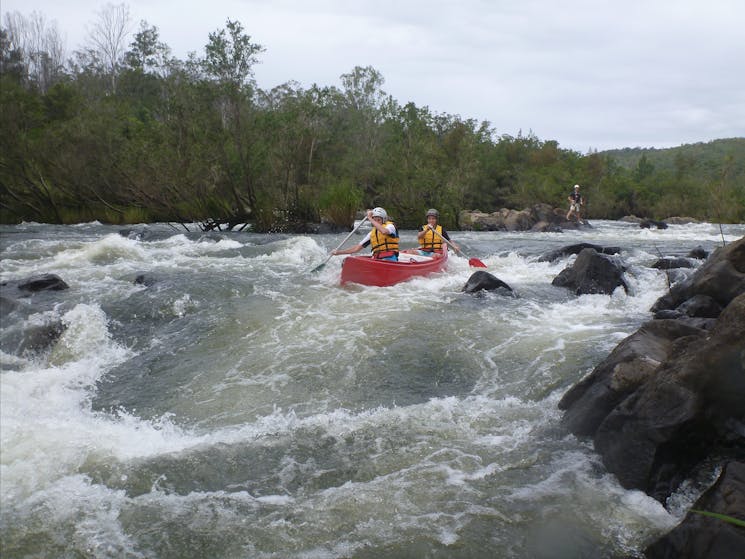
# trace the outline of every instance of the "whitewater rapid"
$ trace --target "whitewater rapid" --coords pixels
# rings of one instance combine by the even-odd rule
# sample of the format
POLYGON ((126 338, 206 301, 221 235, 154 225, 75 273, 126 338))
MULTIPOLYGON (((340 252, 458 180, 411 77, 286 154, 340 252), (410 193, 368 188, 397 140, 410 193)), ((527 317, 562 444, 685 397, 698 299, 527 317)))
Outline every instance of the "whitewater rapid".
MULTIPOLYGON (((341 258, 333 258, 319 274, 309 273, 344 236, 259 235, 248 233, 182 233, 160 223, 126 229, 93 223, 67 227, 32 224, 0 227, 1 281, 54 272, 70 286, 69 290, 19 299, 19 306, 4 313, 0 338, 0 539, 8 557, 379 557, 384 556, 479 557, 634 556, 652 538, 673 526, 697 489, 686 485, 666 508, 640 492, 624 490, 603 468, 589 443, 561 430, 557 399, 650 316, 649 308, 669 285, 664 272, 648 267, 661 255, 684 255, 698 244, 709 250, 745 235, 745 226, 695 224, 651 231, 616 222, 596 222, 592 230, 560 234, 453 232, 464 253, 485 262, 489 271, 516 289, 516 298, 491 293, 477 298, 460 292, 471 273, 467 259, 452 255, 447 272, 386 288, 338 285, 341 258), (629 291, 578 297, 550 282, 575 256, 539 263, 539 255, 577 241, 620 247, 629 291), (20 351, 28 331, 58 322, 65 327, 60 338, 40 351, 20 351), (152 280, 148 285, 134 281, 142 273, 152 280)), ((414 232, 404 232, 402 245, 414 245, 414 232)))

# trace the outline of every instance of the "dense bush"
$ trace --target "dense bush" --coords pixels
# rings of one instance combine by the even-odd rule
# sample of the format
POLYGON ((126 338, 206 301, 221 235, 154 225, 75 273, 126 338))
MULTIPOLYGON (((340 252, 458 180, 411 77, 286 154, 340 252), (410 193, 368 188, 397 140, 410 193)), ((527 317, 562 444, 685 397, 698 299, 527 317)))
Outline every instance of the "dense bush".
POLYGON ((151 220, 198 222, 204 227, 232 227, 250 220, 258 231, 291 230, 295 224, 324 220, 349 227, 357 210, 382 204, 402 226, 419 225, 426 207, 440 208, 446 227, 457 228, 456 217, 463 208, 491 212, 503 207, 523 208, 541 202, 563 207, 573 184, 582 184, 590 218, 618 218, 628 214, 660 219, 676 214, 714 221, 745 221, 745 139, 738 138, 663 150, 626 149, 611 152, 582 154, 532 136, 497 136, 490 124, 432 112, 409 103, 402 107, 382 90, 383 78, 373 67, 357 67, 341 77, 342 88, 314 86, 306 90, 290 82, 267 92, 258 89, 251 70, 263 48, 251 42, 239 23, 228 21, 226 28, 211 34, 203 57, 182 61, 168 56, 168 48, 158 41, 157 29, 145 25, 116 65, 103 65, 95 56, 80 54, 56 73, 36 74, 25 52, 13 47, 7 29, 0 30, 0 220, 5 223, 26 220, 65 223, 92 220, 121 223, 151 220))

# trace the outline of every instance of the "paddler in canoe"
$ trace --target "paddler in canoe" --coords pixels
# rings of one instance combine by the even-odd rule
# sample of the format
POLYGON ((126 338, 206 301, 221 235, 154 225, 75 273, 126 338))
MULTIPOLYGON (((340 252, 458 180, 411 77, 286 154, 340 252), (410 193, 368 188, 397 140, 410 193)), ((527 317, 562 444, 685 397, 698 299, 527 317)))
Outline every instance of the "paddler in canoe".
POLYGON ((377 207, 367 211, 367 219, 371 223, 372 227, 371 231, 363 238, 361 242, 347 249, 337 249, 331 252, 332 255, 340 255, 357 253, 367 246, 371 246, 373 258, 379 260, 398 261, 399 249, 399 234, 393 222, 389 220, 386 210, 381 207, 377 207))
POLYGON ((447 232, 442 226, 438 224, 439 216, 438 210, 434 209, 429 209, 426 213, 426 217, 427 223, 422 226, 422 230, 418 233, 417 237, 419 244, 419 253, 426 256, 432 256, 436 253, 442 253, 443 242, 450 242, 450 244, 457 252, 461 249, 450 238, 447 232))

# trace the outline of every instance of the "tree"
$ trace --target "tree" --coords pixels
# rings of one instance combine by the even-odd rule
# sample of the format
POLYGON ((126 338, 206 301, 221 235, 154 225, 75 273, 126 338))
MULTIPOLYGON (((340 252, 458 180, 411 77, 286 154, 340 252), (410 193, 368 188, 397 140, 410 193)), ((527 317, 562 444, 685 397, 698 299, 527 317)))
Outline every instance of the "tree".
POLYGON ((108 4, 98 11, 96 19, 89 30, 89 40, 103 65, 103 69, 109 76, 112 93, 116 93, 117 79, 128 36, 131 30, 131 22, 129 9, 124 3, 116 5, 108 4))
POLYGON ((258 63, 258 54, 265 51, 264 47, 256 43, 252 43, 250 35, 244 34, 243 26, 239 22, 228 19, 225 28, 209 34, 209 41, 205 48, 204 68, 208 76, 223 84, 229 85, 237 89, 246 84, 253 75, 253 66, 258 63))
POLYGON ((5 48, 16 57, 15 71, 23 70, 23 80, 26 85, 36 87, 41 93, 45 93, 51 86, 60 81, 64 74, 64 66, 65 50, 64 43, 58 31, 56 22, 47 23, 43 15, 34 11, 28 18, 18 12, 6 13, 5 48))
POLYGON ((640 182, 644 181, 648 177, 653 174, 655 170, 655 166, 650 162, 645 153, 642 155, 634 171, 633 177, 635 181, 640 182))
POLYGON ((170 57, 170 48, 164 43, 159 40, 159 32, 157 27, 148 25, 146 21, 140 21, 140 30, 135 34, 134 39, 130 45, 130 50, 125 53, 124 58, 125 63, 132 69, 141 71, 144 73, 153 73, 167 65, 170 57))
POLYGON ((226 28, 209 34, 209 40, 205 48, 205 57, 201 65, 208 78, 218 85, 219 103, 224 129, 229 135, 230 141, 224 144, 225 163, 229 174, 234 177, 231 187, 236 215, 256 211, 258 200, 253 178, 252 153, 253 139, 250 135, 251 129, 246 123, 247 116, 253 91, 253 67, 258 61, 257 55, 265 50, 260 44, 251 42, 251 37, 244 33, 242 24, 227 19, 226 28), (242 192, 236 187, 237 183, 243 186, 242 192))

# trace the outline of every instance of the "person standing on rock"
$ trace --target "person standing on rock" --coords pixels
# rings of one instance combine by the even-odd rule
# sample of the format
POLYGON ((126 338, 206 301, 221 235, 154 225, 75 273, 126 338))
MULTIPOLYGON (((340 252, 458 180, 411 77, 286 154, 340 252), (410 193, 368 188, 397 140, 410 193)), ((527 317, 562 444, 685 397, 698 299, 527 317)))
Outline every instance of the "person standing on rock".
POLYGON ((568 196, 568 200, 570 203, 569 210, 566 216, 566 220, 569 221, 572 214, 576 212, 577 216, 577 221, 581 223, 581 206, 584 205, 584 199, 580 192, 580 185, 576 184, 575 183, 573 192, 568 196))

